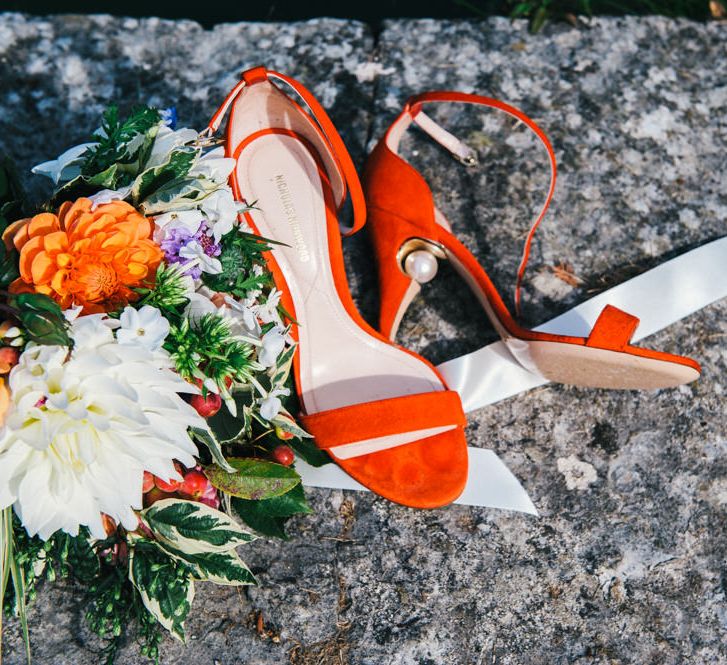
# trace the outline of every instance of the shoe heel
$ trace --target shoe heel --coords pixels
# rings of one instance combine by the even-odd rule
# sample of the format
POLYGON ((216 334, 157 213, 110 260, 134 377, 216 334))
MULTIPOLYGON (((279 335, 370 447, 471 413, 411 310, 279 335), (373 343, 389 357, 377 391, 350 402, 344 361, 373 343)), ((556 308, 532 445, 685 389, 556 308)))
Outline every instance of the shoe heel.
POLYGON ((436 242, 417 236, 418 227, 406 222, 399 217, 380 210, 369 210, 369 219, 374 252, 377 258, 380 299, 379 331, 391 340, 395 338, 403 316, 414 298, 421 291, 421 285, 430 282, 437 274, 438 260, 447 257, 442 249, 436 242))

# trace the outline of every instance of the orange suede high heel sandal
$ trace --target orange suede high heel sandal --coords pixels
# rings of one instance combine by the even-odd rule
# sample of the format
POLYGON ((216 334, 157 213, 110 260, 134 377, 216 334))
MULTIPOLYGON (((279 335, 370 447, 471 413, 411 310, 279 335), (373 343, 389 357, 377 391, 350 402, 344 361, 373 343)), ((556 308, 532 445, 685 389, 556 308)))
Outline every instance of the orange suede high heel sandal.
POLYGON ((209 124, 213 134, 230 108, 226 137, 227 154, 237 161, 230 180, 237 199, 255 203, 255 209, 244 216, 256 233, 281 243, 266 258, 283 297, 282 304, 298 324, 293 329, 299 343, 294 362, 294 376, 302 407, 301 421, 317 442, 347 473, 374 492, 390 500, 412 507, 433 508, 453 502, 464 490, 468 467, 467 448, 464 434, 465 418, 458 394, 448 390, 437 370, 422 357, 396 346, 366 324, 358 312, 349 292, 344 268, 338 215, 349 194, 355 217, 350 233, 357 231, 365 222, 364 198, 355 168, 337 131, 317 100, 296 80, 260 67, 243 72, 240 83, 232 90, 209 124), (309 112, 284 92, 280 85, 300 98, 309 112))
POLYGON ((459 161, 469 166, 478 164, 476 153, 421 111, 424 104, 457 102, 494 108, 519 120, 535 133, 547 150, 551 168, 551 178, 546 201, 528 233, 515 289, 515 306, 519 312, 520 289, 534 233, 544 216, 554 191, 556 175, 556 160, 551 144, 541 129, 521 111, 500 101, 477 95, 443 91, 425 93, 412 97, 368 158, 364 179, 370 231, 377 259, 380 290, 380 331, 388 337, 394 339, 404 313, 422 285, 435 277, 438 260, 448 260, 477 296, 491 322, 516 360, 526 369, 555 382, 582 386, 622 389, 654 389, 674 386, 695 380, 700 374, 699 364, 688 358, 631 346, 629 342, 638 324, 638 319, 612 306, 605 307, 587 338, 535 332, 520 326, 511 315, 488 275, 472 254, 453 234, 449 223, 434 204, 432 192, 418 171, 397 153, 401 137, 412 123, 448 150, 459 161))

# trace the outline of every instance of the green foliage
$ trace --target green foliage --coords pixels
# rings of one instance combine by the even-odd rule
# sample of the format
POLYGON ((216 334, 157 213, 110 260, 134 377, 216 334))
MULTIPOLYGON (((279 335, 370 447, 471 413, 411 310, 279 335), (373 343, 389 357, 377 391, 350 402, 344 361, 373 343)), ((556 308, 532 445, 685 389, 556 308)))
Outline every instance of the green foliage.
POLYGON ((308 514, 312 512, 306 500, 302 485, 298 484, 292 490, 281 496, 258 501, 236 498, 232 498, 232 507, 239 517, 250 527, 262 534, 287 540, 284 526, 288 519, 297 514, 308 514))
POLYGON ((80 166, 80 175, 65 184, 55 192, 52 200, 53 204, 83 196, 88 196, 102 189, 116 189, 130 185, 141 172, 151 152, 156 135, 161 124, 161 116, 157 110, 146 106, 135 107, 124 121, 120 120, 117 106, 109 106, 102 116, 102 126, 93 137, 98 144, 88 148, 83 154, 83 160, 80 166))
POLYGON ((178 187, 182 179, 187 176, 199 154, 199 150, 192 147, 184 146, 178 148, 171 152, 168 161, 156 167, 147 170, 140 175, 134 183, 131 195, 135 205, 139 205, 153 194, 158 193, 164 190, 178 187))
POLYGON ((228 322, 217 314, 208 313, 193 321, 186 318, 177 324, 172 325, 164 347, 172 356, 178 373, 188 381, 210 379, 224 389, 227 378, 247 384, 258 367, 251 358, 253 351, 252 345, 239 339, 232 334, 228 322))
POLYGON ((147 160, 154 136, 147 138, 148 133, 159 125, 161 118, 158 110, 144 106, 135 107, 127 119, 122 122, 119 118, 118 108, 112 105, 104 112, 100 131, 94 136, 98 141, 98 145, 87 150, 81 169, 81 174, 89 178, 105 172, 110 168, 117 167, 113 187, 129 185, 140 165, 147 160))
POLYGON ((256 538, 240 526, 226 514, 202 503, 178 499, 166 499, 157 502, 140 513, 143 521, 158 538, 184 551, 196 552, 213 551, 224 551, 233 549, 238 545, 250 542, 256 538))
POLYGON ((69 326, 59 305, 46 295, 35 293, 21 293, 12 295, 8 301, 8 309, 18 320, 24 331, 25 338, 38 344, 51 345, 72 346, 72 341, 69 335, 69 326))
POLYGON ((240 299, 246 299, 251 291, 256 291, 272 283, 272 277, 266 269, 262 274, 255 275, 253 271, 254 265, 264 265, 264 259, 262 253, 271 249, 270 242, 256 235, 242 232, 228 234, 221 239, 221 253, 218 258, 222 266, 222 271, 218 274, 203 273, 202 279, 203 283, 214 291, 229 293, 240 299))
POLYGON ((249 458, 228 458, 228 463, 235 468, 235 473, 229 473, 215 466, 209 466, 204 469, 204 473, 215 487, 231 495, 239 498, 257 501, 283 495, 291 490, 301 482, 301 478, 294 469, 264 460, 249 458))
MULTIPOLYGON (((9 224, 21 218, 24 195, 14 164, 10 158, 4 155, 0 155, 0 235, 6 229, 9 224)), ((4 244, 0 242, 0 288, 5 288, 19 276, 18 269, 18 253, 13 249, 7 249, 4 244)))
POLYGON ((184 622, 190 611, 194 593, 194 585, 189 566, 170 556, 158 547, 156 543, 142 539, 136 542, 130 551, 129 566, 129 578, 138 592, 145 607, 170 633, 182 641, 185 639, 184 622))
POLYGON ((496 15, 508 15, 512 18, 527 18, 529 31, 533 33, 539 32, 548 21, 555 20, 566 21, 576 25, 579 16, 589 18, 595 15, 662 15, 672 17, 682 16, 698 20, 706 20, 710 13, 708 0, 523 0, 454 0, 456 4, 481 17, 496 15))
POLYGON ((189 302, 188 291, 184 275, 177 265, 168 265, 162 262, 159 266, 156 273, 153 288, 137 288, 136 292, 141 296, 135 305, 137 309, 149 305, 159 309, 166 318, 175 321, 180 319, 184 308, 189 302))

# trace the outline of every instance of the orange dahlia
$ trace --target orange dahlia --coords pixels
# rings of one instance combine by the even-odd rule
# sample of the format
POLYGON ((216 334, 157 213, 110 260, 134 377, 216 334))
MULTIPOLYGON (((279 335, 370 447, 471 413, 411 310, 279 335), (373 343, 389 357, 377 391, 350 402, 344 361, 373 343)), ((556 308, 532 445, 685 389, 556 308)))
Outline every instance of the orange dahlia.
POLYGON ((82 305, 84 314, 111 311, 137 298, 133 288, 149 284, 164 254, 152 239, 153 223, 126 202, 116 201, 101 205, 92 211, 92 202, 86 198, 80 198, 74 202, 63 203, 56 214, 44 213, 11 224, 2 235, 7 247, 15 246, 20 254, 19 264, 20 276, 10 287, 11 292, 36 292, 46 294, 65 308, 74 305, 82 305))

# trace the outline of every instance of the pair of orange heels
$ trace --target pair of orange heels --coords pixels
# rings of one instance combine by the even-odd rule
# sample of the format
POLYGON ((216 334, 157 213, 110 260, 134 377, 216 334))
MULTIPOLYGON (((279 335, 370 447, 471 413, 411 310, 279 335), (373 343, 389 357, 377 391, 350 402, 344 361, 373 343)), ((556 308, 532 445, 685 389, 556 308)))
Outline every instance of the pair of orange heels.
POLYGON ((442 376, 428 360, 392 342, 401 318, 421 284, 435 277, 437 260, 448 259, 473 291, 514 357, 526 368, 556 382, 608 388, 663 388, 691 381, 699 376, 699 365, 690 359, 628 345, 639 319, 612 307, 606 307, 587 338, 539 333, 518 326, 478 260, 455 238, 422 176, 397 153, 402 135, 413 122, 465 164, 476 161, 473 152, 422 112, 424 104, 456 102, 494 107, 516 118, 533 130, 547 149, 552 169, 548 198, 528 235, 518 277, 518 294, 533 234, 552 197, 555 181, 555 157, 550 143, 540 128, 517 109, 490 98, 454 92, 430 92, 411 98, 370 156, 365 171, 365 195, 348 152, 327 114, 311 93, 293 78, 259 67, 246 71, 211 120, 209 130, 216 133, 227 111, 231 111, 226 133, 227 154, 237 161, 230 180, 237 199, 255 203, 255 209, 245 214, 247 223, 261 235, 281 243, 267 258, 278 287, 285 293, 282 304, 299 324, 295 329, 299 347, 293 370, 302 408, 301 421, 321 448, 352 477, 382 497, 411 507, 432 508, 452 503, 465 488, 468 464, 464 414, 458 394, 448 389, 442 376), (366 209, 378 265, 381 300, 380 333, 368 325, 358 313, 347 286, 340 236, 357 232, 366 222, 366 209), (341 230, 338 213, 349 196, 353 207, 353 227, 341 230), (294 91, 308 110, 282 90, 294 91))

